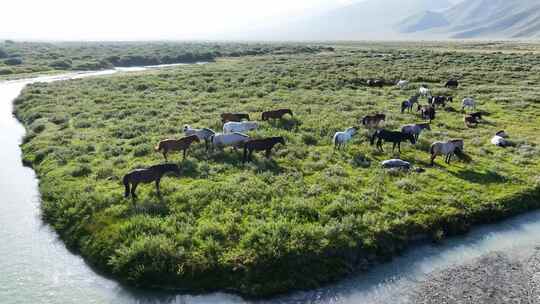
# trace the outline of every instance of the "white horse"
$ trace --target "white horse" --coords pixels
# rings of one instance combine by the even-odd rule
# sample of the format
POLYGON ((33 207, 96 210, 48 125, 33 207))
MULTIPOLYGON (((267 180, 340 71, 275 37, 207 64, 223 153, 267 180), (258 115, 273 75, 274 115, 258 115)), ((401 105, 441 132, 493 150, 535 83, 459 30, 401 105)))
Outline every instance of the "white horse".
POLYGON ((228 122, 224 124, 223 129, 223 133, 245 132, 257 129, 258 127, 258 123, 256 122, 249 121, 245 121, 243 122, 228 122))
POLYGON ((242 133, 234 132, 236 133, 226 133, 228 134, 221 133, 215 134, 215 135, 211 137, 211 140, 213 147, 218 147, 222 148, 224 147, 231 146, 235 148, 239 147, 251 138, 247 135, 242 133))
POLYGON ((207 128, 199 129, 194 129, 190 126, 189 125, 185 125, 183 129, 185 136, 189 136, 196 135, 199 139, 200 140, 204 140, 206 149, 208 149, 208 141, 209 143, 211 137, 216 134, 213 130, 207 128))
POLYGON ((462 102, 462 110, 465 110, 465 108, 472 108, 474 111, 476 108, 476 102, 473 98, 467 97, 468 98, 464 98, 462 102))
POLYGON ((406 134, 410 134, 414 136, 414 137, 418 142, 418 139, 420 135, 423 130, 431 130, 430 124, 428 123, 424 123, 420 124, 412 124, 406 125, 402 127, 402 133, 406 134))
POLYGON ((453 155, 457 152, 456 151, 460 153, 463 152, 464 142, 461 138, 456 140, 452 140, 445 142, 436 142, 432 144, 430 149, 431 157, 431 164, 433 167, 435 158, 440 155, 445 155, 445 162, 449 165, 453 155))
POLYGON ((403 90, 404 89, 408 87, 409 83, 409 81, 405 80, 400 80, 397 82, 397 86, 401 89, 403 90))
POLYGON ((357 132, 357 128, 353 127, 352 127, 347 129, 347 130, 343 132, 339 132, 335 133, 334 138, 333 136, 334 149, 338 149, 338 150, 345 146, 347 142, 349 142, 352 138, 357 132))
POLYGON ((424 97, 426 97, 430 96, 430 90, 427 88, 423 86, 422 85, 419 89, 419 94, 424 97))
POLYGON ((491 143, 497 146, 502 147, 507 147, 511 145, 511 143, 506 139, 508 136, 505 131, 498 131, 495 136, 491 139, 491 143))

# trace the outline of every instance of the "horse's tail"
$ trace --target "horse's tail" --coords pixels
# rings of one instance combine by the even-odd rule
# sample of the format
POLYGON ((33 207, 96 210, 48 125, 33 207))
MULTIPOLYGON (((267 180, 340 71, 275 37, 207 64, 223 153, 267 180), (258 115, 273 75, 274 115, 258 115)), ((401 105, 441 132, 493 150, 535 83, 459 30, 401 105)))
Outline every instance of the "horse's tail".
POLYGON ((378 131, 375 131, 373 135, 371 137, 370 141, 370 145, 373 145, 375 142, 375 140, 378 134, 378 131))
POLYGON ((336 134, 333 139, 334 146, 336 147, 338 144, 338 139, 339 141, 338 136, 339 138, 338 134, 336 134))
POLYGON ((123 195, 127 198, 129 196, 130 192, 130 185, 128 175, 125 175, 123 179, 123 183, 125 187, 125 195, 123 195))
POLYGON ((430 154, 433 155, 435 154, 435 144, 432 144, 430 148, 430 154))

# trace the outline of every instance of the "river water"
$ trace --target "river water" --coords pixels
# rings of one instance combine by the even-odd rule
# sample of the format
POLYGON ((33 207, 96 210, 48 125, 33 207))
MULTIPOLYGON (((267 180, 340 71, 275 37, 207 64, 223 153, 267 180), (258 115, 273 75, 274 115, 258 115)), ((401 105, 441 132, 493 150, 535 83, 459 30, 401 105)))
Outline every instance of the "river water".
MULTIPOLYGON (((58 76, 50 76, 21 80, 0 82, 0 158, 2 162, 0 169, 0 303, 153 303, 248 303, 252 302, 233 295, 218 293, 206 295, 187 295, 171 292, 138 290, 126 287, 97 273, 86 264, 83 259, 67 250, 54 231, 40 220, 38 182, 32 169, 22 167, 20 143, 25 131, 23 127, 12 115, 13 101, 27 84, 40 81, 47 82, 108 75, 161 67, 128 68, 86 73, 74 73, 58 76)), ((482 226, 465 236, 453 238, 440 245, 418 244, 390 263, 374 267, 370 272, 360 274, 333 285, 313 291, 296 293, 259 302, 275 303, 409 303, 408 297, 415 288, 430 272, 465 263, 490 252, 502 251, 510 255, 527 254, 540 242, 540 212, 534 212, 494 225, 482 226)))

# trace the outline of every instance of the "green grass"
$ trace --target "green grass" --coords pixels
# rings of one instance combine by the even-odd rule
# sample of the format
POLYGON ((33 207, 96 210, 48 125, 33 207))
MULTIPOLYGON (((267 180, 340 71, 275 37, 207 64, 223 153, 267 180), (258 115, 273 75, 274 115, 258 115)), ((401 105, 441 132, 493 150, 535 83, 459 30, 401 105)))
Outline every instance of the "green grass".
MULTIPOLYGON (((90 263, 132 285, 170 287, 193 291, 228 290, 251 296, 266 296, 301 288, 312 288, 340 278, 379 260, 383 261, 402 251, 417 235, 428 235, 436 239, 466 231, 474 224, 493 221, 540 206, 539 88, 538 52, 517 52, 512 45, 504 51, 504 43, 493 53, 488 47, 462 45, 378 44, 350 44, 337 47, 335 52, 222 59, 208 65, 28 86, 16 101, 16 114, 29 131, 23 142, 24 161, 34 167, 40 179, 43 215, 70 247, 77 249, 90 263), (270 161, 258 154, 253 163, 242 165, 240 153, 229 150, 206 153, 202 144, 194 148, 185 163, 178 154, 171 158, 182 166, 182 177, 162 180, 163 198, 157 197, 153 185, 140 186, 136 203, 123 198, 122 176, 132 169, 162 162, 162 157, 151 149, 161 138, 180 137, 183 124, 221 129, 219 113, 230 111, 248 112, 257 118, 263 110, 288 107, 295 112, 294 118, 262 124, 260 130, 250 133, 253 137, 284 136, 288 144, 276 148, 270 161), (473 95, 479 102, 479 109, 491 113, 478 128, 465 129, 460 113, 440 111, 429 132, 424 133, 416 146, 403 144, 401 158, 428 170, 424 173, 389 173, 380 168, 379 161, 399 156, 388 151, 379 154, 370 144, 363 129, 344 152, 334 153, 330 138, 335 132, 357 124, 358 118, 377 111, 388 113, 386 128, 397 129, 403 124, 420 121, 415 114, 399 114, 400 101, 415 93, 420 83, 428 83, 436 93, 453 94, 456 100, 473 95), (429 168, 429 145, 434 141, 462 137, 471 162, 445 165, 439 157, 436 167, 429 168), (402 91, 394 87, 366 88, 361 80, 372 77, 412 80, 411 89, 402 91), (489 144, 490 137, 503 128, 518 145, 504 150, 489 144), (456 92, 441 88, 449 77, 459 77, 463 85, 456 92)), ((452 107, 459 108, 459 100, 452 107)))

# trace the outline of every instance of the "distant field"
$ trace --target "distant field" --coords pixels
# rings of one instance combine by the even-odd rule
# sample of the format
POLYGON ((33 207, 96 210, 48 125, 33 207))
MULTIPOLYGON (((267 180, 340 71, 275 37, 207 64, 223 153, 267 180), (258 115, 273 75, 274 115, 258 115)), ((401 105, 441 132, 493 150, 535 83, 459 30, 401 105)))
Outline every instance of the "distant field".
POLYGON ((325 49, 321 47, 304 44, 285 43, 281 44, 255 43, 249 44, 244 43, 166 42, 56 42, 52 43, 32 42, 18 42, 7 40, 0 43, 0 79, 10 77, 10 78, 39 73, 48 73, 75 70, 98 70, 116 67, 124 67, 180 63, 191 63, 199 61, 211 61, 219 57, 237 57, 249 55, 314 53, 325 49))
POLYGON ((29 86, 16 101, 16 114, 29 130, 22 146, 25 162, 34 167, 40 179, 44 217, 71 247, 77 249, 92 264, 134 285, 172 287, 193 291, 226 290, 252 296, 266 296, 301 288, 313 288, 369 266, 374 261, 386 260, 402 251, 411 240, 423 235, 439 240, 448 235, 466 232, 472 224, 488 222, 540 207, 540 54, 540 45, 527 45, 524 53, 520 44, 481 44, 419 43, 367 44, 354 43, 335 46, 336 51, 310 54, 278 54, 219 59, 211 64, 124 75, 29 86), (140 186, 138 202, 123 199, 122 175, 133 169, 164 161, 152 148, 161 139, 180 136, 183 125, 221 129, 219 114, 228 111, 248 112, 257 120, 263 110, 290 107, 296 115, 278 122, 262 123, 260 129, 249 134, 254 137, 283 135, 288 143, 274 151, 271 161, 258 154, 253 163, 242 165, 240 153, 229 150, 206 153, 202 144, 196 147, 184 163, 178 153, 171 158, 182 167, 183 177, 162 180, 163 199, 157 198, 153 185, 140 186), (462 113, 440 110, 430 132, 424 133, 417 145, 403 144, 401 158, 428 170, 424 173, 390 173, 380 168, 379 161, 400 156, 392 153, 390 144, 382 154, 370 145, 364 128, 344 152, 333 153, 331 138, 335 132, 357 124, 360 117, 377 112, 387 113, 386 129, 398 129, 404 124, 422 121, 416 114, 399 114, 399 103, 416 92, 419 84, 428 84, 435 94, 454 95, 453 108, 460 109, 460 99, 470 95, 479 101, 479 110, 490 112, 483 123, 471 130, 464 127, 462 113), (428 167, 431 142, 463 137, 471 163, 456 162, 446 166, 439 157, 436 167, 428 167), (412 82, 410 89, 402 91, 395 87, 367 88, 363 80, 376 77, 390 80, 407 79, 412 82), (490 137, 503 128, 517 145, 503 150, 490 144, 490 137), (463 85, 455 91, 442 88, 448 78, 457 76, 463 85))

